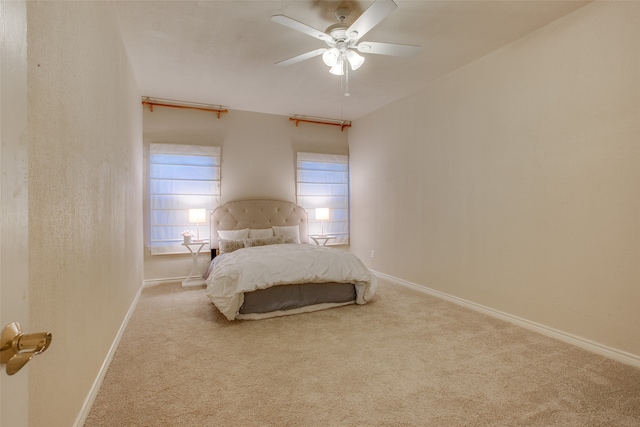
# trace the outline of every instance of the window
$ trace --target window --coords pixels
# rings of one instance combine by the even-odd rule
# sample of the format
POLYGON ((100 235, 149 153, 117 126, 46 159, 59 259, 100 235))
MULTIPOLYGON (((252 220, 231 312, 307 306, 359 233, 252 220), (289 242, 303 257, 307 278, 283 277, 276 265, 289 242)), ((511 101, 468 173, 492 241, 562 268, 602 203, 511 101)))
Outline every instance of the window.
POLYGON ((209 229, 208 225, 210 212, 218 206, 220 198, 220 147, 165 144, 152 143, 150 149, 149 182, 150 206, 150 215, 149 246, 152 254, 180 253, 186 250, 181 246, 182 238, 181 233, 186 230, 198 231, 201 238, 208 238, 209 229), (207 209, 206 223, 198 224, 189 224, 188 208, 203 208, 207 209))
POLYGON ((311 235, 324 233, 336 237, 335 240, 331 240, 326 244, 349 244, 349 196, 348 191, 349 185, 348 156, 312 153, 298 153, 297 155, 297 203, 308 211, 309 219, 309 231, 311 235), (329 219, 322 221, 316 218, 316 208, 329 208, 329 219))

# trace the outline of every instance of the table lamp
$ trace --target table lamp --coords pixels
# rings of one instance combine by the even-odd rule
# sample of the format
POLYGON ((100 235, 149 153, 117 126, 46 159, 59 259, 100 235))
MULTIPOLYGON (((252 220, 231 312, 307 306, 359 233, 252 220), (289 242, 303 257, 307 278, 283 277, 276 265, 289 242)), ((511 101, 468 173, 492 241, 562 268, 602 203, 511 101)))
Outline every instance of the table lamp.
POLYGON ((329 218, 329 208, 316 208, 315 214, 316 220, 321 220, 322 226, 322 234, 320 235, 324 236, 324 220, 328 220, 329 218))
POLYGON ((200 242, 199 231, 199 223, 202 222, 206 222, 206 209, 189 209, 189 222, 192 223, 196 223, 197 229, 197 233, 196 240, 200 242))

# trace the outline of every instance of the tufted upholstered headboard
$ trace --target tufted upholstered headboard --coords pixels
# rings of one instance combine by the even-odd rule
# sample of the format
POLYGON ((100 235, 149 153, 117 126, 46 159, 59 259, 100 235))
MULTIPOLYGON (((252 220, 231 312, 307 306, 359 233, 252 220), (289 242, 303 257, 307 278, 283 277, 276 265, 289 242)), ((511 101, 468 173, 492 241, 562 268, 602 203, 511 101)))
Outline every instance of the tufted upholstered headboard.
POLYGON ((212 250, 218 248, 218 239, 217 230, 256 229, 262 229, 274 226, 282 226, 299 225, 301 243, 308 243, 308 219, 307 212, 301 207, 291 202, 269 199, 248 199, 228 202, 218 207, 212 212, 210 220, 210 246, 212 250))

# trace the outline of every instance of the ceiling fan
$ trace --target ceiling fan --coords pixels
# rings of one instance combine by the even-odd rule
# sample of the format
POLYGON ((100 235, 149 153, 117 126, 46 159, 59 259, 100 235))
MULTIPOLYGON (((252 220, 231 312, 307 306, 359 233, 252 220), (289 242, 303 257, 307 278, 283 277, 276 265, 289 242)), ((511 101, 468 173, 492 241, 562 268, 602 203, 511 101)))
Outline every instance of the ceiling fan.
POLYGON ((272 15, 271 20, 275 22, 301 32, 325 42, 328 47, 317 49, 276 63, 277 66, 286 66, 321 55, 325 64, 330 67, 330 73, 337 75, 344 75, 350 70, 357 70, 364 62, 365 58, 357 53, 374 54, 408 57, 416 55, 421 46, 388 43, 360 41, 367 33, 395 10, 398 6, 391 0, 375 0, 373 4, 359 17, 350 26, 343 21, 350 15, 350 9, 346 7, 339 7, 334 14, 340 22, 330 26, 323 32, 303 23, 283 15, 272 15))

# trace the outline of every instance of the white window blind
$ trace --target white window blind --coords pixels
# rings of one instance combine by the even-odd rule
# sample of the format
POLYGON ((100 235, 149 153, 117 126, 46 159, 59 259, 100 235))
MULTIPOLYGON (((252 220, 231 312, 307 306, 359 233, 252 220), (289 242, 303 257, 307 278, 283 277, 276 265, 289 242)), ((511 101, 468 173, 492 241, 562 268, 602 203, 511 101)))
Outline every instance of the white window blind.
POLYGON ((334 240, 327 241, 327 245, 349 244, 349 181, 348 156, 326 154, 297 152, 297 203, 307 210, 309 218, 309 235, 316 235, 323 234, 334 236, 334 240), (316 208, 329 208, 329 219, 322 221, 316 219, 316 208))
POLYGON ((181 244, 183 231, 188 230, 199 232, 201 240, 209 237, 209 215, 218 206, 220 198, 220 168, 221 162, 220 147, 151 143, 150 150, 149 181, 150 207, 150 238, 149 247, 152 254, 182 253, 187 251, 181 244), (206 223, 193 224, 189 223, 188 208, 206 208, 206 223))

